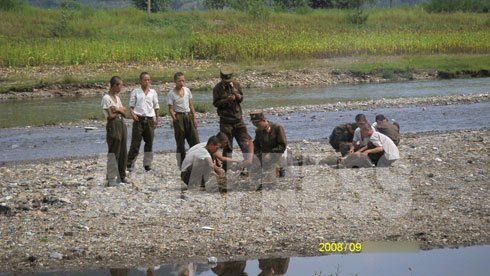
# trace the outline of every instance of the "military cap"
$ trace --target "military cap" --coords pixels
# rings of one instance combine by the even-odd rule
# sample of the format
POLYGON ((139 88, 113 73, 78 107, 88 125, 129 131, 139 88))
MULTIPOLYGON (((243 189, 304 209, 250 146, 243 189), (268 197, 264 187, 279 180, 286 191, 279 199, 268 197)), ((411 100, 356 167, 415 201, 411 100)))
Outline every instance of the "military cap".
POLYGON ((233 69, 229 67, 222 67, 220 71, 220 75, 221 79, 227 81, 231 81, 233 74, 233 69))
POLYGON ((252 112, 250 113, 250 117, 252 122, 254 121, 258 121, 266 119, 265 118, 265 117, 263 113, 264 112, 258 111, 254 112, 252 112))

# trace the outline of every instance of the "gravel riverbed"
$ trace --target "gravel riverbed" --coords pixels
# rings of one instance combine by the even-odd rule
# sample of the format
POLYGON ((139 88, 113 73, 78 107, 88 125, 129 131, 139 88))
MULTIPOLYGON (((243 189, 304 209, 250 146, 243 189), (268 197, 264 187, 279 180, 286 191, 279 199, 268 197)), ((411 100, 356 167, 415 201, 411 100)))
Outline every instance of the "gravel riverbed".
POLYGON ((228 172, 229 193, 222 194, 216 191, 216 183, 213 179, 205 190, 191 189, 182 193, 174 154, 156 153, 154 170, 145 173, 140 162, 130 176, 131 184, 117 187, 104 187, 106 159, 102 157, 79 158, 3 164, 0 168, 1 189, 0 206, 0 271, 42 271, 54 268, 77 269, 96 267, 125 267, 160 264, 186 258, 203 262, 209 255, 224 260, 272 256, 319 255, 319 243, 329 241, 416 241, 422 249, 463 246, 490 243, 490 204, 489 173, 490 129, 403 134, 400 148, 401 158, 391 168, 337 169, 323 164, 325 159, 336 155, 326 140, 314 141, 299 141, 290 144, 291 151, 296 158, 301 154, 308 165, 288 167, 286 178, 276 178, 272 173, 260 178, 251 176, 243 178, 235 172, 228 172), (253 190, 261 182, 265 188, 258 192, 253 190))
MULTIPOLYGON (((216 181, 212 180, 205 190, 193 189, 182 192, 174 154, 161 152, 155 155, 154 170, 145 173, 139 157, 136 170, 130 174, 131 184, 117 187, 105 187, 106 160, 104 156, 0 163, 0 272, 44 271, 55 268, 75 270, 97 267, 128 267, 166 263, 184 259, 200 261, 215 255, 220 261, 252 258, 320 255, 319 242, 344 241, 364 242, 375 241, 414 241, 423 249, 464 246, 490 243, 490 183, 489 174, 490 132, 488 123, 483 123, 484 129, 418 133, 403 133, 400 148, 401 158, 391 168, 337 169, 324 163, 328 159, 335 159, 336 154, 326 140, 292 142, 289 146, 294 157, 303 159, 303 166, 289 166, 286 178, 276 178, 272 173, 260 178, 252 176, 242 178, 235 172, 228 172, 229 193, 217 193, 216 181), (262 182, 264 189, 258 192, 254 189, 262 182)), ((266 109, 265 113, 283 116, 293 112, 350 110, 356 109, 365 110, 382 107, 445 105, 489 102, 489 92, 483 94, 391 99, 306 106, 283 107, 266 109)), ((248 73, 240 75, 239 79, 245 87, 295 86, 388 81, 378 76, 359 76, 305 70, 263 74, 248 73)), ((97 88, 53 87, 25 92, 1 93, 0 99, 103 94, 107 89, 103 85, 97 88)), ((54 127, 79 127, 105 124, 88 120, 58 125, 54 127)), ((218 79, 187 83, 191 87, 215 85, 218 79)), ((414 79, 437 79, 435 72, 415 74, 414 79)), ((217 121, 215 112, 198 115, 201 121, 217 121)), ((160 83, 155 85, 159 91, 168 91, 172 83, 160 83)))

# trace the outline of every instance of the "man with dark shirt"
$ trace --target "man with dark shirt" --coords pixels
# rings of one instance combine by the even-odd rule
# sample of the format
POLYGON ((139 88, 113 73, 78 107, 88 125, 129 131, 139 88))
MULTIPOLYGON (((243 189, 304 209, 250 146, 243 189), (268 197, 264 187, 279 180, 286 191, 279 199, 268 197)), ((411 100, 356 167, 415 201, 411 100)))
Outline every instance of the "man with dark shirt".
MULTIPOLYGON (((252 139, 248 133, 247 129, 242 117, 242 109, 240 104, 243 100, 243 93, 239 83, 233 79, 233 71, 229 68, 222 68, 220 72, 221 81, 213 88, 213 105, 217 108, 217 112, 220 119, 220 131, 226 134, 228 138, 228 144, 223 150, 223 156, 231 157, 233 149, 233 137, 237 140, 244 157, 244 161, 239 167, 246 167, 252 164, 253 156, 253 148, 252 139)), ((227 170, 227 164, 225 162, 222 169, 227 170)))

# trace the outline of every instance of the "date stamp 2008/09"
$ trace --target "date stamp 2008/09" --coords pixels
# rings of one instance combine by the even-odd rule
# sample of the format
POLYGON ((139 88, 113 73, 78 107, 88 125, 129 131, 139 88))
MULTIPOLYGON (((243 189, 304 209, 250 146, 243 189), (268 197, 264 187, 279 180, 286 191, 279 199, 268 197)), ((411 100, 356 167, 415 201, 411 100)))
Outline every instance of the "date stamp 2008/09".
POLYGON ((324 253, 336 252, 337 253, 358 253, 362 251, 362 243, 356 242, 320 242, 319 245, 319 252, 324 253))

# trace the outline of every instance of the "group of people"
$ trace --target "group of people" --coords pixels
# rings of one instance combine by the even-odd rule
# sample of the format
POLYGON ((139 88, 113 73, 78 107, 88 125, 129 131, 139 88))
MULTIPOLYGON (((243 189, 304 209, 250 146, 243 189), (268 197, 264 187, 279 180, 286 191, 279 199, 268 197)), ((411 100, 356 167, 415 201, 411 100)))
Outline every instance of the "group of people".
MULTIPOLYGON (((176 144, 176 154, 178 167, 181 172, 181 179, 186 185, 204 186, 212 172, 219 176, 224 176, 226 171, 233 165, 245 175, 249 170, 253 171, 276 168, 279 176, 284 176, 284 169, 279 164, 280 158, 286 150, 287 141, 283 127, 267 120, 262 112, 258 111, 250 114, 252 123, 256 128, 255 140, 249 135, 244 120, 241 106, 244 96, 240 85, 233 77, 233 71, 228 68, 222 68, 220 72, 221 81, 213 88, 213 104, 216 108, 219 118, 219 133, 209 138, 206 142, 200 143, 196 113, 192 101, 192 94, 189 88, 185 86, 185 76, 181 71, 174 74, 175 87, 167 95, 168 113, 172 119, 176 144), (232 158, 234 138, 237 142, 243 154, 243 160, 239 161, 232 158), (186 140, 189 147, 187 152, 185 144, 186 140)), ((144 141, 144 149, 143 166, 146 171, 152 170, 154 130, 158 124, 160 108, 156 91, 150 87, 151 83, 150 73, 142 72, 139 79, 140 87, 131 91, 129 103, 129 110, 133 122, 131 144, 128 152, 126 148, 127 138, 127 130, 124 121, 126 114, 126 109, 122 104, 118 94, 122 91, 123 83, 122 78, 115 76, 111 78, 109 92, 103 96, 101 105, 107 121, 106 129, 107 133, 106 139, 108 146, 107 175, 108 185, 113 186, 128 182, 125 172, 133 170, 142 140, 144 141)))
MULTIPOLYGON (((231 168, 240 169, 242 176, 252 172, 275 169, 277 176, 282 177, 285 173, 283 161, 287 152, 287 141, 284 129, 281 125, 268 121, 262 111, 250 112, 251 123, 256 127, 254 140, 248 133, 241 106, 244 96, 241 86, 233 77, 233 70, 223 67, 220 72, 221 81, 213 87, 213 104, 216 108, 219 118, 219 133, 201 144, 197 129, 198 123, 190 89, 185 86, 185 76, 181 71, 174 74, 175 87, 167 93, 168 114, 171 118, 175 136, 177 165, 183 182, 188 185, 204 187, 212 173, 224 177, 227 170, 231 168), (232 159, 233 147, 233 140, 237 141, 243 156, 243 160, 232 159), (189 148, 186 152, 186 140, 189 148)), ((152 170, 154 131, 159 122, 159 113, 160 109, 157 92, 151 88, 151 78, 149 73, 143 71, 139 77, 140 87, 131 90, 129 102, 129 112, 133 122, 129 152, 126 147, 127 139, 127 130, 124 121, 127 112, 118 95, 122 91, 123 83, 122 78, 115 76, 111 78, 109 92, 103 96, 101 105, 107 121, 107 134, 106 138, 108 146, 107 175, 108 185, 112 186, 128 182, 125 171, 132 171, 140 149, 141 141, 144 141, 143 167, 147 171, 152 170)), ((400 157, 397 147, 400 140, 399 125, 391 122, 383 115, 377 115, 374 123, 370 126, 364 114, 358 114, 355 118, 355 123, 338 125, 332 132, 329 141, 333 148, 341 153, 340 163, 352 159, 364 159, 376 166, 389 166, 400 157)))
POLYGON ((400 126, 397 122, 392 123, 382 114, 377 115, 374 122, 371 126, 363 113, 355 116, 355 123, 342 124, 334 128, 329 138, 329 142, 335 150, 340 152, 342 156, 338 162, 344 162, 347 160, 369 160, 375 166, 389 166, 398 159, 400 158, 397 146, 400 141, 400 126))

